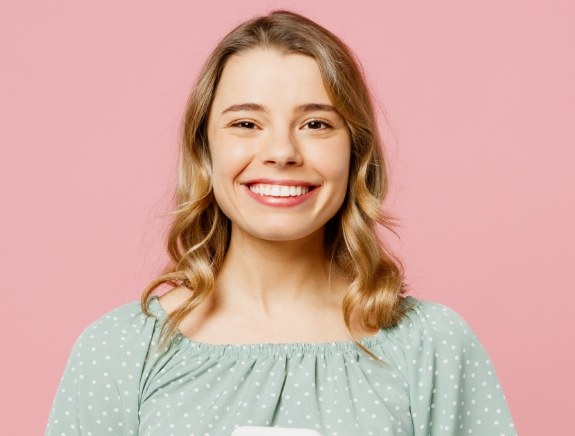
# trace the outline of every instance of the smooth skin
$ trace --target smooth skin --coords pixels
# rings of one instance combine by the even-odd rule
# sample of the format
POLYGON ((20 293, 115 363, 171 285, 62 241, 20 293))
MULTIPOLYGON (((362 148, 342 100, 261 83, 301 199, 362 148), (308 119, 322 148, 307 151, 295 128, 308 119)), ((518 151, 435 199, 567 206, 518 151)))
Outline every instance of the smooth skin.
MULTIPOLYGON (((314 343, 350 340, 342 315, 342 302, 348 283, 333 267, 331 271, 323 249, 325 223, 336 214, 344 201, 348 180, 351 147, 349 132, 343 118, 335 111, 325 89, 317 63, 313 58, 299 54, 285 54, 273 49, 258 48, 234 55, 227 62, 215 94, 208 119, 208 137, 213 167, 213 184, 215 200, 232 223, 231 242, 221 270, 216 278, 214 295, 192 312, 179 326, 183 334, 197 341, 216 344, 278 343, 314 343), (285 206, 286 198, 262 197, 249 191, 249 186, 260 181, 273 184, 310 185, 314 188, 299 204, 285 206)), ((178 287, 163 295, 159 302, 170 313, 189 296, 189 289, 178 287)), ((374 334, 355 325, 351 328, 356 338, 374 334)))

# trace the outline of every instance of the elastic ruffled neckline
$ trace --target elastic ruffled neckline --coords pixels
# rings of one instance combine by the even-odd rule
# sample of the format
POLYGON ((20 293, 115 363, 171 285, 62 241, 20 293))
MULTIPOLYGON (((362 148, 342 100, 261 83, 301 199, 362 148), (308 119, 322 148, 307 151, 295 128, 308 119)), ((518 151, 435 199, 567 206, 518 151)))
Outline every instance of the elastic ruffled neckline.
MULTIPOLYGON (((178 329, 175 333, 175 341, 182 346, 201 354, 216 355, 223 355, 230 354, 235 356, 260 355, 290 355, 321 354, 356 353, 361 351, 355 342, 351 340, 329 342, 313 343, 260 343, 238 344, 215 344, 197 341, 186 336, 178 329)), ((156 318, 160 320, 162 325, 166 322, 168 315, 162 307, 159 302, 158 296, 154 295, 149 298, 149 310, 156 318)), ((359 342, 369 349, 381 344, 388 335, 388 331, 384 329, 380 329, 377 333, 368 337, 361 339, 359 342)))

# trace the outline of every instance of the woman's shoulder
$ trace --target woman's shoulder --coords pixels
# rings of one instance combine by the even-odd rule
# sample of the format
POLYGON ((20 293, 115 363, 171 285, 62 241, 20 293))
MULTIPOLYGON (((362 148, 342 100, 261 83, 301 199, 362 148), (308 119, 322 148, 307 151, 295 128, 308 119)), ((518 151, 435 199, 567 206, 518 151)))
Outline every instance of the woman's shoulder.
POLYGON ((417 316, 436 322, 443 320, 449 323, 452 321, 463 322, 463 318, 451 307, 445 304, 434 301, 421 299, 413 296, 406 296, 405 302, 409 308, 407 315, 409 317, 417 316))
MULTIPOLYGON (((158 317, 152 310, 151 317, 143 313, 140 301, 133 301, 117 306, 101 315, 85 327, 78 337, 74 346, 74 350, 85 352, 89 350, 93 352, 104 353, 117 350, 127 350, 137 348, 147 349, 158 333, 158 317)), ((152 301, 150 301, 150 309, 152 309, 152 301)))
POLYGON ((457 312, 447 305, 432 301, 422 300, 412 297, 406 297, 405 302, 409 307, 405 315, 395 326, 385 330, 385 335, 378 350, 384 359, 395 363, 410 374, 420 371, 422 367, 433 368, 436 362, 449 362, 455 364, 466 355, 475 362, 488 360, 483 346, 465 319, 457 312))
POLYGON ((128 327, 137 328, 145 325, 147 318, 143 313, 140 301, 130 301, 110 309, 99 316, 86 327, 83 333, 88 334, 99 332, 105 332, 111 329, 124 328, 128 327))
POLYGON ((467 343, 474 342, 476 338, 474 333, 469 325, 461 315, 449 306, 434 301, 424 300, 409 296, 405 298, 405 302, 409 307, 405 315, 393 329, 392 333, 403 338, 419 338, 431 342, 435 341, 443 343, 449 342, 450 344, 462 346, 467 343))

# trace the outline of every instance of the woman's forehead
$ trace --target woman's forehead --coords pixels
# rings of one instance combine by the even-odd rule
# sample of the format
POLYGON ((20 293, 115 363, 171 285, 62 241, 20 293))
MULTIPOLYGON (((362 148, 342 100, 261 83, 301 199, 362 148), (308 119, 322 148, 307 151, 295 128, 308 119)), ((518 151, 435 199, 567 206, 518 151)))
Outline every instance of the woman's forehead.
POLYGON ((309 103, 328 105, 332 104, 323 83, 323 79, 318 65, 313 57, 297 53, 283 53, 278 50, 260 48, 238 53, 230 57, 226 63, 216 90, 214 100, 214 109, 221 112, 228 106, 252 103, 267 107, 271 109, 279 104, 286 105, 301 106, 309 103))

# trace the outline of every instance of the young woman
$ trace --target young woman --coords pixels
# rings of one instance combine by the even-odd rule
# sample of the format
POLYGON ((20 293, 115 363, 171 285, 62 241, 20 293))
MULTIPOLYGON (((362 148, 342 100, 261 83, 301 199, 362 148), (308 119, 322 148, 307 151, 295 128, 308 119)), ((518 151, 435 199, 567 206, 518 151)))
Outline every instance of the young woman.
POLYGON ((504 396, 487 355, 466 323, 452 309, 407 297, 401 265, 375 234, 377 224, 392 229, 393 219, 380 208, 387 191, 386 168, 370 96, 360 70, 350 50, 333 34, 301 15, 280 11, 243 23, 224 38, 209 57, 192 92, 185 115, 174 218, 167 246, 173 263, 143 293, 142 300, 119 307, 93 323, 79 336, 60 384, 47 427, 47 435, 228 435, 243 426, 271 427, 315 429, 320 435, 515 435, 504 396), (174 288, 159 297, 151 293, 165 283, 174 288))

